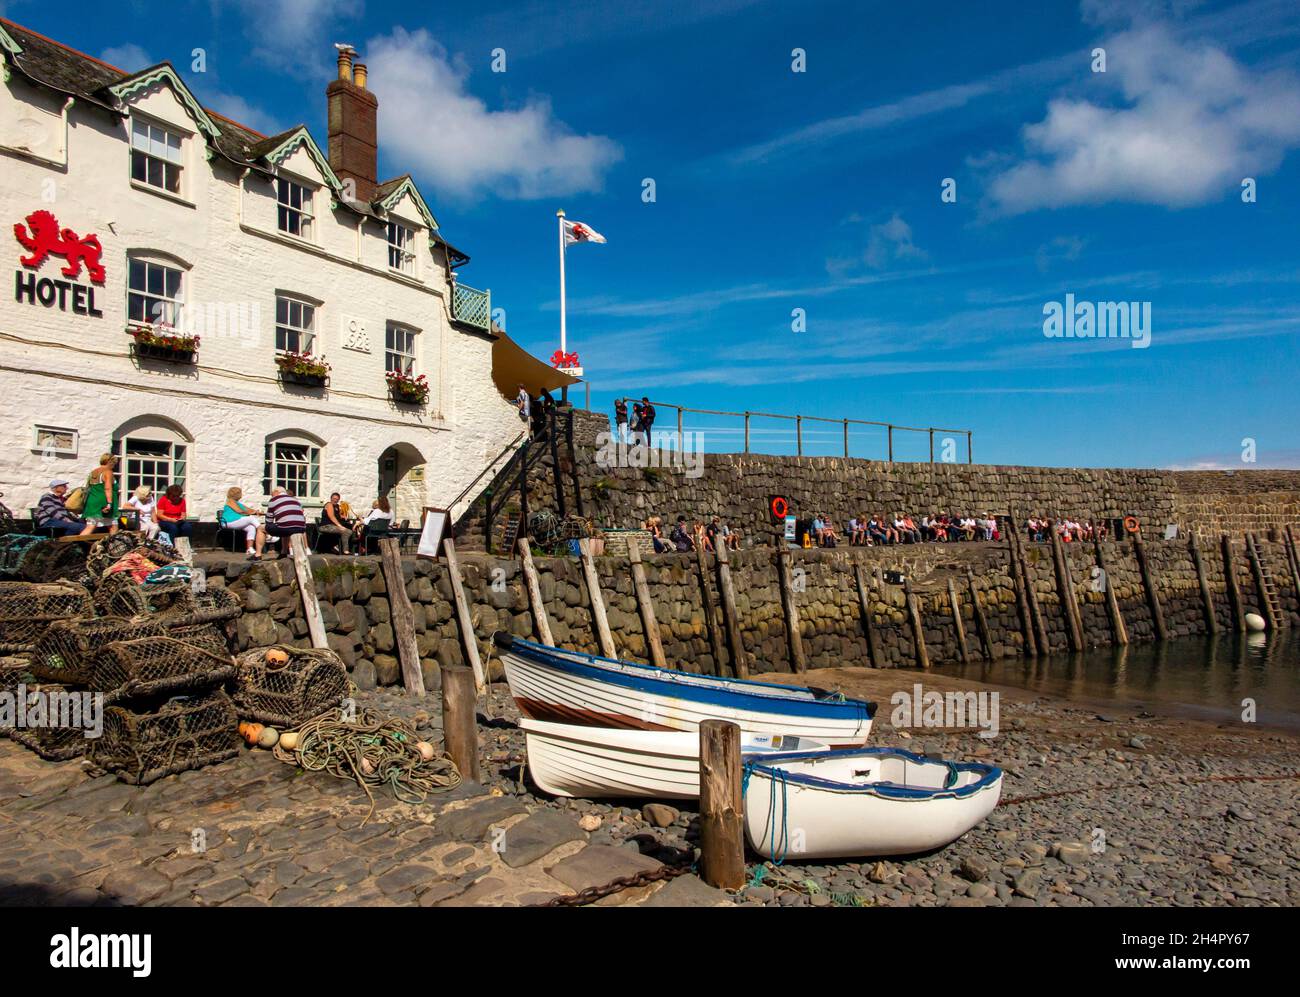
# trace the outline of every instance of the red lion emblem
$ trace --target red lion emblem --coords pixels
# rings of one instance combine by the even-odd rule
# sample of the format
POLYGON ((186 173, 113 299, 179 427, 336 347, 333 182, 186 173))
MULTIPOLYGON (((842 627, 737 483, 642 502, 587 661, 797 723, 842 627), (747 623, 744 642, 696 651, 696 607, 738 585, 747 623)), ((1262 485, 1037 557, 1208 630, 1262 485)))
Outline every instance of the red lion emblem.
POLYGON ((564 352, 560 350, 556 350, 551 359, 552 366, 560 369, 580 366, 578 354, 574 352, 564 352))
POLYGON ((91 282, 101 285, 105 283, 105 271, 101 263, 102 247, 96 235, 90 234, 80 238, 69 228, 60 229, 55 216, 47 210, 37 210, 26 218, 26 227, 21 223, 14 223, 14 236, 32 255, 19 258, 23 266, 37 270, 49 255, 64 256, 68 263, 60 272, 67 277, 79 277, 82 264, 85 263, 91 282))

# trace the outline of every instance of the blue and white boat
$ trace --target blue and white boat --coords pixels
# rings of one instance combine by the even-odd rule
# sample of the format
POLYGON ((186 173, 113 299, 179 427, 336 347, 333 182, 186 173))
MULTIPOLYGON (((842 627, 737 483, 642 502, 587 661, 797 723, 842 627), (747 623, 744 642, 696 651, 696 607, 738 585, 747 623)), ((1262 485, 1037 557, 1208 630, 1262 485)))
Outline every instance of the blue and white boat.
POLYGON ((878 747, 826 752, 796 752, 746 756, 743 765, 744 815, 747 839, 753 851, 773 861, 863 857, 916 854, 946 846, 985 819, 995 808, 1001 795, 1002 771, 993 765, 937 760, 896 748, 878 747))
POLYGON ((877 706, 871 702, 848 699, 839 694, 811 688, 698 675, 549 647, 499 632, 494 636, 513 698, 525 717, 558 723, 652 731, 697 731, 702 720, 719 719, 736 723, 744 734, 784 733, 839 748, 865 744, 877 706))

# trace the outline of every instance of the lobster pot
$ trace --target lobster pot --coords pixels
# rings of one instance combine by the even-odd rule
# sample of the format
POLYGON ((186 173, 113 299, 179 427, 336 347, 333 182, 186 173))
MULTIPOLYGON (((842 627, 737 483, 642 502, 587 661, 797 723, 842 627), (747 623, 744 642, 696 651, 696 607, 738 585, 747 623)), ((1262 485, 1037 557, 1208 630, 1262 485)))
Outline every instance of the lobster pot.
POLYGON ((39 584, 17 581, 0 581, 0 654, 28 650, 53 622, 64 619, 94 616, 94 608, 88 591, 82 586, 69 582, 39 584))
POLYGON ((61 579, 71 580, 83 585, 90 581, 86 568, 86 545, 82 542, 53 539, 39 539, 25 549, 16 570, 21 577, 30 582, 51 582, 61 579))
POLYGON ((282 645, 271 648, 254 649, 237 657, 236 691, 234 697, 240 718, 287 728, 296 727, 338 705, 347 694, 348 682, 346 667, 336 653, 327 649, 305 649, 282 645), (282 664, 266 661, 267 651, 282 651, 289 660, 282 664))
POLYGON ((35 677, 31 672, 29 659, 25 656, 6 656, 0 658, 0 693, 12 693, 18 684, 23 683, 31 685, 36 683, 35 677))
POLYGON ((115 773, 120 780, 135 785, 146 785, 162 777, 220 762, 235 757, 239 750, 238 721, 232 699, 223 691, 218 689, 202 695, 170 699, 158 697, 138 710, 122 705, 109 706, 104 711, 102 736, 92 742, 89 758, 96 766, 115 773))
POLYGON ((154 590, 162 586, 152 585, 143 586, 152 606, 159 611, 167 613, 172 623, 184 625, 216 622, 236 618, 242 611, 242 604, 235 594, 224 588, 211 588, 195 594, 188 585, 183 592, 171 594, 169 582, 169 594, 164 597, 154 596, 154 590))
POLYGON ((30 548, 41 542, 41 537, 32 535, 15 533, 0 536, 0 575, 15 575, 19 574, 26 555, 30 548))
POLYGON ((226 639, 220 630, 212 624, 205 623, 199 624, 174 625, 175 621, 169 618, 162 618, 166 628, 165 632, 168 637, 197 647, 224 658, 229 658, 229 651, 226 639))
POLYGON ((154 612, 143 586, 128 573, 120 572, 104 576, 99 581, 93 598, 96 610, 102 615, 128 617, 143 615, 154 612))
POLYGON ((132 696, 205 690, 221 684, 235 675, 234 658, 169 637, 147 637, 134 640, 109 643, 94 654, 87 683, 90 689, 105 693, 108 701, 117 702, 132 696))
POLYGON ((31 653, 32 672, 40 679, 68 683, 84 683, 89 675, 91 659, 95 652, 109 643, 147 637, 161 637, 167 635, 164 625, 156 619, 142 618, 103 617, 95 619, 62 620, 52 623, 36 643, 31 653))
POLYGON ((92 708, 86 695, 57 683, 32 683, 22 676, 17 676, 21 681, 5 691, 16 695, 21 684, 27 703, 15 704, 16 708, 21 705, 25 715, 24 723, 7 729, 10 738, 48 761, 66 761, 81 757, 86 754, 92 740, 85 735, 92 719, 88 712, 92 708), (27 726, 28 721, 35 719, 32 715, 32 701, 35 696, 43 702, 43 718, 38 726, 27 726))
POLYGON ((155 565, 161 567, 177 561, 179 557, 175 550, 157 541, 150 541, 140 532, 121 531, 93 544, 86 559, 86 568, 93 577, 100 578, 123 557, 130 553, 137 553, 155 565))

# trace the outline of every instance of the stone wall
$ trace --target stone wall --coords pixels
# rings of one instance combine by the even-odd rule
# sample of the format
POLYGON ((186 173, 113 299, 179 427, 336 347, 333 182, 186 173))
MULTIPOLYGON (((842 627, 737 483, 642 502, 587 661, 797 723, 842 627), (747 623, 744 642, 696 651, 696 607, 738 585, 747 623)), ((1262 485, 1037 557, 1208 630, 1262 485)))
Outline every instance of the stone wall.
MULTIPOLYGON (((1010 577, 1005 542, 794 551, 793 573, 801 636, 809 668, 871 664, 859 606, 854 564, 862 563, 868 579, 871 620, 887 666, 912 666, 917 658, 902 587, 876 581, 876 571, 902 570, 911 580, 921 609, 925 642, 933 665, 960 660, 947 592, 948 578, 956 580, 969 650, 977 661, 986 657, 968 598, 967 576, 974 577, 987 620, 989 653, 993 658, 1023 654, 1022 626, 1010 577)), ((359 685, 398 683, 400 674, 386 585, 377 558, 311 557, 330 644, 344 659, 359 685)), ((667 659, 672 666, 708 674, 731 674, 714 558, 706 555, 703 581, 694 555, 659 555, 644 565, 667 659), (724 654, 717 658, 706 623, 705 600, 713 607, 724 654)), ((200 554, 212 585, 225 585, 241 596, 246 611, 233 627, 239 649, 283 642, 306 646, 308 633, 290 561, 249 562, 200 554)), ((772 550, 750 549, 732 554, 732 570, 741 635, 752 674, 793 669, 772 550)), ((406 559, 402 566, 427 685, 436 686, 440 663, 464 663, 449 579, 444 561, 406 559)), ((497 628, 532 639, 535 630, 518 561, 464 553, 461 564, 476 637, 483 649, 497 628)), ((1207 632, 1196 572, 1185 541, 1148 541, 1147 550, 1169 634, 1178 638, 1207 632)), ((537 558, 540 586, 557 644, 591 652, 598 651, 586 588, 576 558, 537 558)), ((647 645, 625 557, 596 558, 602 593, 619 656, 648 661, 647 645)), ((1107 543, 1108 584, 1115 587, 1131 641, 1153 640, 1154 628, 1131 543, 1107 543)), ((1091 544, 1065 547, 1089 647, 1109 646, 1112 636, 1091 544)), ((1066 626, 1048 545, 1028 544, 1026 560, 1054 652, 1068 650, 1066 626)), ((1290 621, 1300 623, 1300 607, 1282 544, 1260 544, 1290 621)), ((1206 544, 1201 551, 1221 628, 1232 627, 1218 544, 1206 544)), ((1248 611, 1260 612, 1255 583, 1243 547, 1233 550, 1238 582, 1248 611)))

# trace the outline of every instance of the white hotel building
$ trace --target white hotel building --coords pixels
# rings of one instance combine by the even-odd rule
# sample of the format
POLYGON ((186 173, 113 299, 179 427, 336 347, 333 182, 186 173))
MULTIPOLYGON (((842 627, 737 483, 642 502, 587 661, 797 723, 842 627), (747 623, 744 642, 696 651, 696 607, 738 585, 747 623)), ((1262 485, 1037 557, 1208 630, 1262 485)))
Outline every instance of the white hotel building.
MULTIPOLYGON (((169 63, 127 73, 0 18, 0 212, 7 239, 10 293, 0 294, 0 492, 15 515, 23 515, 54 476, 80 484, 105 451, 120 453, 122 486, 183 484, 191 518, 212 519, 232 484, 257 504, 275 484, 289 485, 311 507, 335 491, 363 510, 381 492, 394 502, 396 519, 418 521, 423 505, 447 507, 521 432, 512 397, 521 379, 534 391, 573 382, 522 352, 490 322, 490 296, 456 283, 454 269, 469 260, 440 236, 432 210, 409 176, 377 182, 376 99, 366 87, 366 67, 344 52, 327 91, 330 133, 324 151, 303 126, 266 137, 202 107, 169 63), (284 350, 324 356, 331 368, 325 385, 298 384, 276 364, 284 350), (397 400, 385 377, 392 369, 428 379, 429 395, 423 404, 397 400), (165 356, 135 337, 143 333, 200 335, 196 353, 165 356)), ((465 500, 491 479, 486 473, 465 500)))

